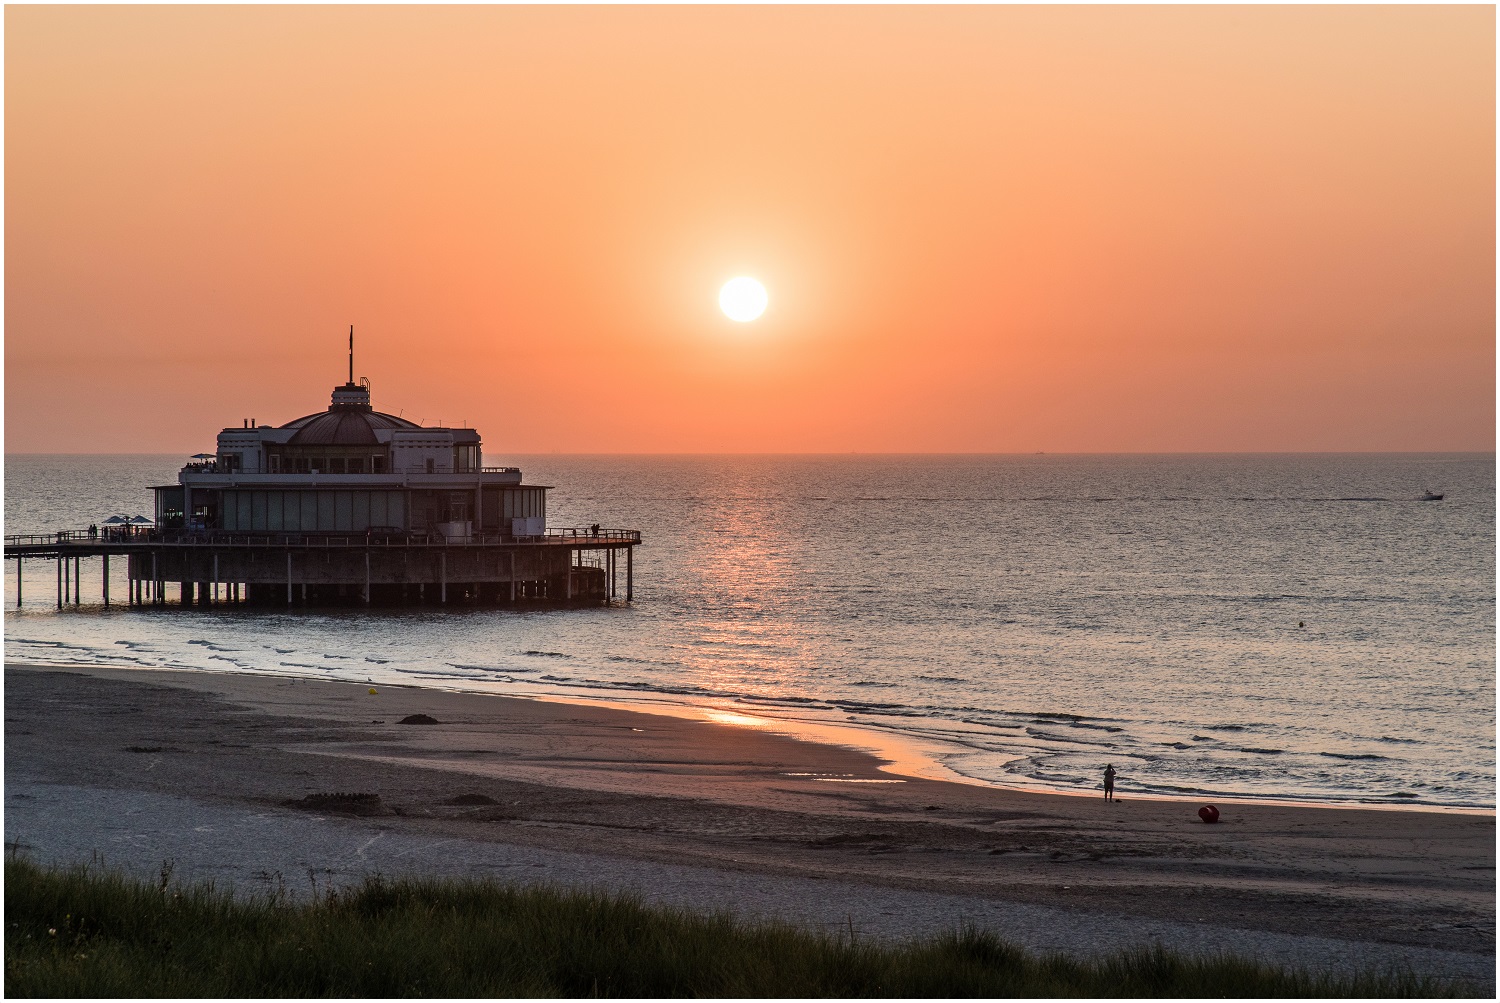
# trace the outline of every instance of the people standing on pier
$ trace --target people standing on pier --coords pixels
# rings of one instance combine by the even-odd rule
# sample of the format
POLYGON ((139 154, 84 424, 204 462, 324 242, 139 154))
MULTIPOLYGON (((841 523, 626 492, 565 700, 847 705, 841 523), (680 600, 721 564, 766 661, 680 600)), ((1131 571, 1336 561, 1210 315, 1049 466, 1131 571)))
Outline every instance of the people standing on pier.
POLYGON ((1112 764, 1107 764, 1104 773, 1104 795, 1107 800, 1114 800, 1114 784, 1116 773, 1115 769, 1112 764))

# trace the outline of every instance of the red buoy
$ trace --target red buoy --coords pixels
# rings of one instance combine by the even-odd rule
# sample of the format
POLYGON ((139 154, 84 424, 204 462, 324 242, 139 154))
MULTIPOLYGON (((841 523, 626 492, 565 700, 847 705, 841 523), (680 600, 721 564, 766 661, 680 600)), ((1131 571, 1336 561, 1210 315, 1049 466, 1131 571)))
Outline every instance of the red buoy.
POLYGON ((1198 810, 1199 817, 1206 823, 1215 823, 1219 820, 1220 814, 1218 809, 1212 805, 1205 805, 1198 810))

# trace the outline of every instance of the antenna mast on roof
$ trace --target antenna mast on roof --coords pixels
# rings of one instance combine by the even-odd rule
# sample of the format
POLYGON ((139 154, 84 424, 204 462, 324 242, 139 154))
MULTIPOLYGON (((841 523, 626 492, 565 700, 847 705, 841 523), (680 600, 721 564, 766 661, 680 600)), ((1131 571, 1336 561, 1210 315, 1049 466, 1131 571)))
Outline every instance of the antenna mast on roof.
POLYGON ((349 384, 353 386, 354 380, 353 358, 354 330, 351 324, 349 338, 349 384))

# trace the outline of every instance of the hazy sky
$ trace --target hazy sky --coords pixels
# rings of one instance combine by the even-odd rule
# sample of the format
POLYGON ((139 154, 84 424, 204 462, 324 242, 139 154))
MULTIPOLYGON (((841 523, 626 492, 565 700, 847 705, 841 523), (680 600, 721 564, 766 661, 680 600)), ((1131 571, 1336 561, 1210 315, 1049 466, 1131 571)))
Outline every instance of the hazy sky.
POLYGON ((694 8, 10 7, 5 10, 5 447, 9 452, 211 450, 215 431, 249 416, 275 425, 321 408, 344 376, 348 324, 379 409, 479 428, 495 463, 508 452, 1398 450, 1495 448, 1495 16, 1493 7, 694 8), (759 321, 737 325, 717 309, 718 286, 744 273, 767 285, 771 306, 759 321))

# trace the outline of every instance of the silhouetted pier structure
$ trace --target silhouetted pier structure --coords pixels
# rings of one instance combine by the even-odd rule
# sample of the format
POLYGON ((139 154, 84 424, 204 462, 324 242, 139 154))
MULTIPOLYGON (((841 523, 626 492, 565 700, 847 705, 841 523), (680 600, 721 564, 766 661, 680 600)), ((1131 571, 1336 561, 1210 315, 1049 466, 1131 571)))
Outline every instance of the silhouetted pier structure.
POLYGON ((600 604, 618 597, 633 601, 633 548, 641 543, 639 531, 598 527, 556 529, 546 526, 547 486, 524 484, 521 470, 508 466, 482 466, 481 438, 475 429, 426 426, 372 409, 369 380, 354 381, 351 328, 349 382, 334 388, 330 408, 274 427, 250 419, 218 433, 216 454, 198 454, 178 474, 177 483, 154 486, 155 519, 48 534, 5 537, 5 558, 16 560, 17 604, 21 604, 26 560, 55 561, 58 606, 81 603, 82 559, 101 559, 101 598, 109 605, 109 558, 126 558, 129 604, 164 603, 172 582, 182 603, 513 603, 528 600, 600 604))

